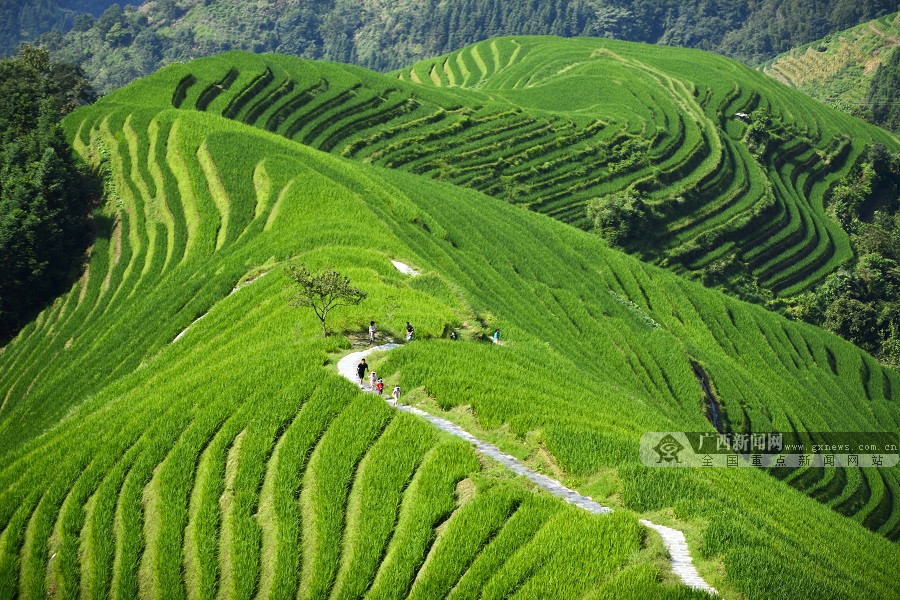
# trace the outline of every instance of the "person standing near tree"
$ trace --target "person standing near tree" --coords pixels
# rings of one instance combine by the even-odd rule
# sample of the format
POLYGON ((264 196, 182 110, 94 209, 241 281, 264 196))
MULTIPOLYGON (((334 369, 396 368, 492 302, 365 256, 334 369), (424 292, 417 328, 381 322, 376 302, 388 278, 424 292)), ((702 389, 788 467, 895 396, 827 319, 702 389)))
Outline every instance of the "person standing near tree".
POLYGON ((369 326, 369 340, 371 345, 375 345, 375 335, 377 331, 377 328, 373 319, 369 326))
POLYGON ((368 369, 369 371, 369 366, 366 362, 365 358, 363 358, 357 367, 357 372, 360 388, 364 385, 365 374, 368 369))

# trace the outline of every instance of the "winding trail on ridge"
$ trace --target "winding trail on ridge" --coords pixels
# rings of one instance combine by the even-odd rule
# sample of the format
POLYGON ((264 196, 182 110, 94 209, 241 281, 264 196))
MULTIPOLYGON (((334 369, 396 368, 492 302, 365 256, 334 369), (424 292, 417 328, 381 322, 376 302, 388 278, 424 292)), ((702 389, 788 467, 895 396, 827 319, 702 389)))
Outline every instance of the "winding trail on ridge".
MULTIPOLYGON (((453 422, 433 415, 415 407, 401 404, 385 394, 385 401, 398 410, 416 415, 427 420, 443 431, 460 438, 474 445, 477 451, 499 462, 517 474, 525 477, 552 494, 593 514, 602 514, 611 513, 613 509, 601 505, 589 497, 583 495, 565 486, 560 482, 527 467, 514 457, 502 452, 498 447, 478 439, 453 422)), ((655 524, 645 519, 640 519, 641 524, 659 533, 670 556, 672 570, 684 584, 694 589, 701 590, 713 595, 718 595, 717 590, 705 582, 694 567, 684 534, 678 530, 655 524)), ((357 383, 356 368, 361 359, 376 351, 388 351, 401 346, 399 344, 389 343, 346 355, 338 361, 337 367, 339 374, 355 384, 357 383)), ((361 390, 371 393, 376 393, 369 385, 362 385, 361 390)))

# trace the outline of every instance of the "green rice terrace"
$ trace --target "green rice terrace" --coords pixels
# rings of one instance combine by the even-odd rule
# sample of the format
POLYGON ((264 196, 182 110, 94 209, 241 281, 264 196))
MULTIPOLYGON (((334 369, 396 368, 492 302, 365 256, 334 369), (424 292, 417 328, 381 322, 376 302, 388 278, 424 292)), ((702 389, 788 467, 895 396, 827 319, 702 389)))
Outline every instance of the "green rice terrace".
POLYGON ((340 598, 706 598, 674 577, 662 540, 638 521, 648 519, 683 531, 699 573, 726 598, 895 598, 900 596, 900 480, 897 469, 706 469, 642 467, 637 442, 646 431, 898 431, 900 376, 848 342, 811 325, 793 322, 610 248, 596 235, 580 230, 585 200, 604 191, 633 185, 657 199, 670 217, 657 242, 689 269, 731 248, 743 254, 775 289, 801 289, 843 261, 848 246, 822 212, 822 197, 834 175, 849 168, 868 138, 898 145, 888 134, 823 107, 749 69, 702 53, 584 39, 534 39, 489 41, 387 77, 344 65, 236 53, 171 67, 69 115, 64 122, 74 149, 105 178, 106 200, 87 268, 78 282, 0 351, 0 597, 235 599, 340 598), (402 385, 404 402, 447 420, 615 511, 593 515, 546 493, 414 415, 401 413, 338 375, 337 360, 364 344, 365 323, 376 319, 382 336, 401 339, 405 321, 416 324, 416 340, 370 360, 387 385, 402 385), (346 274, 369 297, 330 316, 328 338, 313 313, 290 307, 291 285, 284 266, 293 259, 346 274), (759 161, 743 142, 746 126, 727 115, 764 105, 803 133, 772 145, 759 161), (503 330, 502 346, 482 341, 495 326, 503 330), (414 267, 416 278, 395 269, 392 259, 414 267), (561 89, 565 106, 548 107, 561 89), (665 189, 684 197, 676 207, 665 189))
POLYGON ((879 141, 895 152, 900 146, 895 136, 821 104, 729 59, 698 51, 599 40, 528 37, 492 39, 387 76, 343 65, 269 55, 230 54, 170 67, 139 84, 149 99, 230 117, 334 154, 450 182, 496 196, 581 227, 590 225, 584 208, 589 199, 627 189, 645 197, 655 216, 651 227, 628 246, 649 260, 681 272, 699 270, 722 260, 751 275, 764 288, 787 297, 803 291, 853 258, 847 234, 824 214, 828 189, 848 173, 870 142, 879 141), (733 117, 737 112, 762 114, 763 108, 773 119, 757 129, 733 117))
POLYGON ((860 109, 866 102, 866 95, 877 69, 900 43, 900 13, 895 13, 831 35, 812 43, 794 49, 762 65, 763 72, 786 84, 804 91, 824 103, 849 112, 860 109))

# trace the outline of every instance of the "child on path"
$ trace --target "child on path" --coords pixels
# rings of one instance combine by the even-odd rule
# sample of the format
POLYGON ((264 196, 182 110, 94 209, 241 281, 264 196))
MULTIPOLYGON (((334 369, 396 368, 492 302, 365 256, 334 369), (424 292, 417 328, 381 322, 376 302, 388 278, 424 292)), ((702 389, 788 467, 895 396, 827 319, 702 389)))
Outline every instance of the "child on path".
POLYGON ((399 385, 397 385, 393 388, 392 395, 392 396, 395 401, 399 403, 401 394, 401 389, 399 385))
POLYGON ((372 388, 374 388, 376 384, 378 378, 376 373, 373 369, 370 374, 370 384, 372 388))
POLYGON ((364 383, 365 374, 368 369, 369 371, 369 366, 366 362, 365 358, 363 358, 357 367, 357 371, 358 379, 360 387, 363 387, 364 383))
POLYGON ((495 344, 499 344, 500 342, 500 330, 498 327, 493 334, 493 343, 495 344))
POLYGON ((375 335, 377 331, 377 328, 374 320, 371 320, 369 328, 369 340, 371 345, 375 345, 375 335))
POLYGON ((414 330, 409 321, 407 321, 406 324, 406 341, 408 342, 412 340, 413 338, 414 330))
POLYGON ((376 383, 375 387, 378 394, 379 395, 383 395, 384 384, 383 379, 379 378, 376 383))

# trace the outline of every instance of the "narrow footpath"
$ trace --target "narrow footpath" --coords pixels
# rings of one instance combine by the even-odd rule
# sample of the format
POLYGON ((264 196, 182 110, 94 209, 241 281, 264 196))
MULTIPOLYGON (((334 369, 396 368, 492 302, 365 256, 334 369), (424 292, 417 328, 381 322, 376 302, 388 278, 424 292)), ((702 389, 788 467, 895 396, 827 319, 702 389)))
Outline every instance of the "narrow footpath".
MULTIPOLYGON (((454 423, 433 415, 414 407, 397 403, 394 399, 385 394, 384 399, 398 410, 416 415, 427 420, 440 429, 450 434, 463 439, 474 445, 477 451, 499 462, 514 472, 527 478, 543 489, 591 513, 598 514, 610 513, 613 509, 601 505, 592 499, 564 486, 561 482, 534 471, 523 464, 514 457, 504 453, 498 448, 473 436, 454 423)), ((684 584, 694 589, 702 590, 713 595, 718 595, 718 591, 703 580, 694 566, 689 552, 684 534, 680 531, 642 519, 639 523, 659 533, 670 556, 672 570, 684 584)), ((340 359, 337 366, 339 374, 355 384, 357 383, 356 368, 361 359, 376 351, 387 351, 399 347, 399 344, 385 344, 362 351, 349 354, 340 359)), ((366 392, 375 393, 371 386, 365 385, 361 387, 366 392)))

